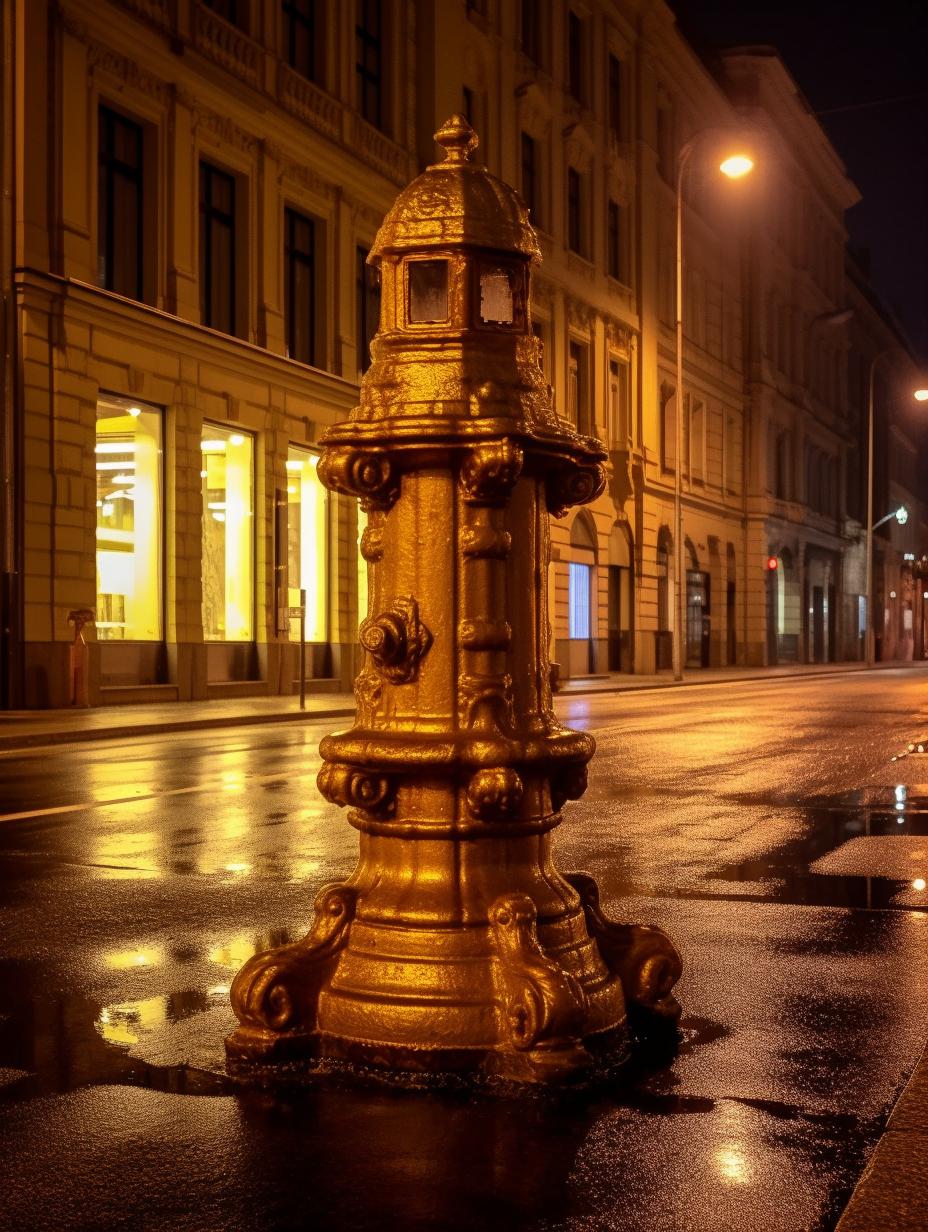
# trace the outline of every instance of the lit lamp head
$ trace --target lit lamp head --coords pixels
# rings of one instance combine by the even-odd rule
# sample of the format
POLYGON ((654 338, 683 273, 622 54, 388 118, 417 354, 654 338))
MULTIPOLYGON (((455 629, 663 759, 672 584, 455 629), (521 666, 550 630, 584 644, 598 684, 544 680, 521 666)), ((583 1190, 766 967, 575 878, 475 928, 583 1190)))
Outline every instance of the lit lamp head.
POLYGON ((924 402, 928 401, 928 388, 914 390, 914 399, 919 402, 924 402))
POLYGON ((901 506, 896 511, 894 515, 899 525, 904 525, 907 523, 909 514, 907 509, 905 506, 901 506))
POLYGON ((751 172, 754 167, 754 162, 747 154, 734 154, 728 156, 720 163, 719 168, 724 175, 731 179, 737 179, 742 178, 751 172))

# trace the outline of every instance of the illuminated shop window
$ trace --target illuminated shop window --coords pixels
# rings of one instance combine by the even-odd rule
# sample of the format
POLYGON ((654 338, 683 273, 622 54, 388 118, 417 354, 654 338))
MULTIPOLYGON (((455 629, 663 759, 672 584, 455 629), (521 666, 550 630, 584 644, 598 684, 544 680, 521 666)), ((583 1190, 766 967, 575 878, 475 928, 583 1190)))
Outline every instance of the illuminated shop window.
MULTIPOLYGON (((312 642, 327 641, 328 589, 328 493, 319 480, 317 473, 318 457, 308 451, 291 447, 286 461, 288 501, 288 561, 289 603, 293 606, 300 604, 300 589, 306 590, 306 640, 312 642)), ((292 629, 290 634, 298 636, 298 630, 292 629)))
POLYGON ((408 275, 409 301, 408 320, 411 323, 435 323, 448 321, 448 262, 443 260, 419 260, 410 262, 407 267, 408 275))
POLYGON ((102 398, 97 405, 95 458, 97 485, 96 511, 97 633, 100 640, 160 640, 162 636, 162 484, 161 413, 154 408, 118 398, 102 398))
POLYGON ((203 636, 208 641, 249 641, 253 639, 254 619, 253 585, 254 569, 253 481, 254 440, 250 434, 204 423, 201 442, 201 474, 203 503, 202 602, 203 636))
POLYGON ((592 567, 586 564, 575 562, 569 562, 569 638, 574 639, 588 639, 592 636, 591 629, 591 605, 592 567))

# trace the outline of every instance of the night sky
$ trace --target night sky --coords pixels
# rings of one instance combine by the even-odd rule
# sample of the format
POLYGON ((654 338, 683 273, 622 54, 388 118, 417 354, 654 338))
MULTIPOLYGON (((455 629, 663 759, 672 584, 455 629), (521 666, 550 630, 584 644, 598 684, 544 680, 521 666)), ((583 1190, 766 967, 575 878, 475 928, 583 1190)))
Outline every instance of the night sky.
POLYGON ((780 0, 668 0, 682 31, 697 51, 705 55, 714 47, 764 43, 775 46, 823 125, 864 199, 847 214, 851 245, 869 251, 871 280, 881 297, 899 316, 918 354, 928 362, 928 3, 924 0, 883 0, 865 5, 858 0, 811 0, 806 4, 780 0))

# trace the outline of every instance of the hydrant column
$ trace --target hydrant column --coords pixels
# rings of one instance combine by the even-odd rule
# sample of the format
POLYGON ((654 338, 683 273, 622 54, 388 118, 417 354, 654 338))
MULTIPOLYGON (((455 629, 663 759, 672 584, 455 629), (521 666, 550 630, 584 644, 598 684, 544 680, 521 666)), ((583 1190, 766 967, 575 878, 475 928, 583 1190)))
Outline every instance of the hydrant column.
POLYGON ((609 922, 600 911, 595 883, 586 875, 561 876, 551 859, 551 836, 565 803, 582 795, 594 741, 559 724, 551 700, 547 595, 549 517, 596 498, 604 483, 602 446, 558 417, 541 371, 529 316, 529 268, 540 256, 521 198, 471 159, 477 136, 457 115, 435 135, 447 154, 402 192, 382 225, 370 257, 382 267, 382 315, 358 409, 324 435, 319 477, 330 489, 357 497, 369 516, 360 547, 370 569, 369 611, 358 632, 365 659, 355 685, 357 712, 352 729, 324 738, 318 786, 326 799, 346 807, 360 838, 358 866, 348 880, 319 891, 313 928, 303 941, 254 956, 237 975, 230 995, 241 1024, 226 1042, 232 1069, 329 1058, 398 1073, 468 1070, 522 1081, 559 1080, 619 1062, 626 1056, 629 1008, 674 1030, 679 1009, 671 991, 681 966, 674 946, 659 929, 609 922))

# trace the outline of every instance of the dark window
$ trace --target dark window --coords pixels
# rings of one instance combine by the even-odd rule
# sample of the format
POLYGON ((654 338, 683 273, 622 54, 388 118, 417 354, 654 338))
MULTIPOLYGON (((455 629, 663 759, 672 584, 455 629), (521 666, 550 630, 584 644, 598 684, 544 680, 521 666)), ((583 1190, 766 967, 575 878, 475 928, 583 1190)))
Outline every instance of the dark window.
POLYGON ((318 0, 283 0, 283 11, 285 22, 286 53, 288 64, 296 71, 309 80, 323 84, 323 42, 318 0))
POLYGON ((383 127, 382 83, 382 23, 381 0, 358 0, 358 22, 356 26, 356 69, 358 84, 358 106, 363 118, 379 129, 383 127))
POLYGON ((535 140, 523 131, 521 135, 521 182, 522 196, 531 213, 531 220, 534 225, 540 225, 538 191, 537 145, 535 140))
POLYGON ((577 253, 582 253, 583 249, 582 245, 583 241, 581 187, 581 177, 579 172, 573 168, 568 168, 567 175, 568 217, 568 248, 577 253))
POLYGON ((467 0, 466 7, 469 14, 473 13, 485 18, 487 13, 487 4, 486 0, 467 0))
POLYGON ((225 20, 243 30, 247 29, 247 0, 202 0, 206 6, 225 20))
POLYGON ((536 63, 540 63, 541 56, 539 0, 521 0, 520 45, 524 54, 536 63))
POLYGON ((356 285, 357 307, 357 341, 358 369, 365 372, 371 361, 370 344, 378 329, 380 313, 381 286, 378 268, 367 264, 368 250, 358 247, 356 251, 357 271, 356 285))
POLYGON ((658 171, 665 181, 672 184, 674 180, 675 142, 675 128, 673 111, 670 105, 659 105, 657 114, 658 171))
POLYGON ((285 316, 288 356, 307 364, 316 364, 316 325, 315 302, 316 297, 315 224, 313 220, 289 208, 285 212, 285 316))
POLYGON ((236 333, 235 271, 235 178, 205 162, 200 162, 200 285, 201 319, 203 324, 230 334, 236 333))
POLYGON ((570 341, 568 363, 568 405, 569 417, 580 433, 589 434, 592 428, 589 399, 587 359, 587 348, 581 344, 570 341))
POLYGON ((473 126, 475 117, 473 91, 465 85, 462 89, 462 112, 466 120, 473 126))
POLYGON ((609 126, 616 139, 621 139, 622 99, 622 70, 621 61, 615 56, 610 54, 608 60, 608 114, 609 126))
POLYGON ((448 263, 444 260, 410 261, 407 266, 408 292, 408 323, 438 323, 448 321, 448 263))
POLYGON ((583 101, 583 24, 579 16, 571 10, 568 14, 568 90, 572 97, 578 101, 583 101))
POLYGON ((101 106, 99 113, 98 234, 98 260, 100 281, 105 288, 134 299, 143 299, 143 128, 113 111, 101 106))
POLYGON ((617 280, 621 280, 622 271, 621 262, 621 214, 619 205, 615 201, 609 200, 607 210, 607 252, 608 272, 609 276, 617 280))

